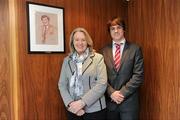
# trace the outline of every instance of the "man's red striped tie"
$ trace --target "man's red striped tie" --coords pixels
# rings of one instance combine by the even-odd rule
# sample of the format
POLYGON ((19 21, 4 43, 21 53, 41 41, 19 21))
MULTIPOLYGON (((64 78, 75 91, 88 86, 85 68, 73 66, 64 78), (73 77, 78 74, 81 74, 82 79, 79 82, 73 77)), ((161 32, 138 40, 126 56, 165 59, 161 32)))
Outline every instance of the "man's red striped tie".
POLYGON ((118 71, 120 67, 120 62, 121 58, 120 53, 120 46, 121 48, 120 44, 115 44, 116 46, 115 56, 114 59, 116 71, 118 71))

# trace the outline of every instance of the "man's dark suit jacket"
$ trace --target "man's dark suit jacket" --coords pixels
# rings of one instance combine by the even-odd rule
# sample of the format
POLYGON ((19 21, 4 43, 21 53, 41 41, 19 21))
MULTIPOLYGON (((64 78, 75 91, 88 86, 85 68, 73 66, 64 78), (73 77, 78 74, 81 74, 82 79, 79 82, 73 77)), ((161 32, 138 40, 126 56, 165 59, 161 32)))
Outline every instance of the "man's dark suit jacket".
POLYGON ((107 90, 107 107, 110 111, 117 110, 117 109, 121 111, 122 109, 126 111, 138 111, 139 107, 138 93, 138 89, 141 84, 143 81, 144 75, 143 60, 143 56, 141 50, 139 46, 135 44, 132 44, 126 41, 125 44, 121 59, 121 62, 119 71, 117 72, 115 68, 114 63, 112 51, 112 44, 107 45, 106 47, 101 50, 102 55, 103 54, 105 61, 107 69, 108 79, 108 85, 109 83, 107 90), (124 101, 119 105, 112 101, 110 97, 110 95, 116 90, 120 90, 120 91, 125 97, 124 101))

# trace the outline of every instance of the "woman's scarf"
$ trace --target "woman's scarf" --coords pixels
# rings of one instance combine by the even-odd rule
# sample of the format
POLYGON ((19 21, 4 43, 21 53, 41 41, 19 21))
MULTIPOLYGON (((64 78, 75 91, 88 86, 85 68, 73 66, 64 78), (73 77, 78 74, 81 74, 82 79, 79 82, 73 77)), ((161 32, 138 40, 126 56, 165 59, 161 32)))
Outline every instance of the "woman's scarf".
POLYGON ((69 88, 71 96, 75 99, 73 100, 77 100, 80 99, 80 98, 83 94, 83 86, 82 71, 82 65, 84 61, 85 61, 89 54, 89 50, 88 47, 82 55, 78 55, 77 51, 76 53, 75 51, 72 56, 75 67, 74 73, 73 74, 69 82, 70 83, 69 86, 70 90, 69 88))

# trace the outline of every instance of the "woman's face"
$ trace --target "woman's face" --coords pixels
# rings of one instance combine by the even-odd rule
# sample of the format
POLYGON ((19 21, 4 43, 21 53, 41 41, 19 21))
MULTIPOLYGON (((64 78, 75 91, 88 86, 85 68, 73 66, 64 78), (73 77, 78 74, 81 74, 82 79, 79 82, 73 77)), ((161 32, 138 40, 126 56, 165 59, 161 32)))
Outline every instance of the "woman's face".
POLYGON ((83 32, 77 32, 74 34, 74 38, 73 41, 74 47, 77 52, 79 55, 85 52, 85 51, 87 47, 87 42, 85 36, 83 32))

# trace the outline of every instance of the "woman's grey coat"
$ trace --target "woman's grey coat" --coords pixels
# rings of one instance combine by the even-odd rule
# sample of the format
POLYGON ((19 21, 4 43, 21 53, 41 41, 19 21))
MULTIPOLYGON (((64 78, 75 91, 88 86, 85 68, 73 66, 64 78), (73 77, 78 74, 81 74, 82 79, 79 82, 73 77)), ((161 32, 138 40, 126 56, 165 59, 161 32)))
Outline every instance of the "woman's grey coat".
MULTIPOLYGON (((106 67, 104 61, 104 59, 102 55, 97 53, 91 53, 88 57, 84 62, 82 66, 82 74, 83 80, 84 94, 81 99, 85 102, 86 106, 85 108, 85 112, 89 113, 99 111, 105 108, 106 108, 105 98, 104 95, 107 85, 107 76, 106 67)), ((71 55, 65 58, 62 66, 61 73, 58 85, 63 101, 66 107, 67 107, 70 102, 74 101, 71 96, 69 92, 69 81, 74 72, 75 68, 75 66, 71 55)))

